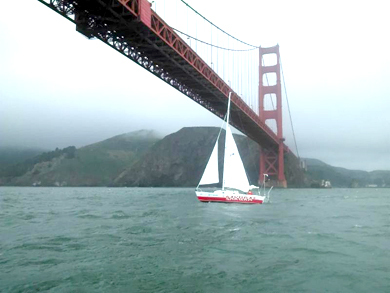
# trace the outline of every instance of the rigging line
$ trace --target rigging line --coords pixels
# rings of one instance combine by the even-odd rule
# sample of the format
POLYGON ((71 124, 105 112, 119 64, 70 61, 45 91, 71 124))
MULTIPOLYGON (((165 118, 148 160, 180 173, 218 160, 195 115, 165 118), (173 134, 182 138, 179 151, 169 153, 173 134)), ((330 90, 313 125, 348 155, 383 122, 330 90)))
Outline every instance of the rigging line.
POLYGON ((284 88, 286 98, 288 109, 292 130, 295 146, 297 154, 297 157, 300 158, 298 150, 298 148, 295 135, 291 113, 288 99, 286 87, 284 76, 282 64, 281 59, 280 57, 280 63, 282 76, 284 88))
POLYGON ((226 48, 210 44, 210 43, 203 41, 197 38, 191 36, 175 28, 172 27, 170 28, 177 32, 184 35, 185 36, 189 38, 194 39, 194 40, 210 46, 220 49, 230 51, 242 51, 240 52, 246 51, 250 51, 258 49, 259 48, 245 49, 241 50, 233 49, 226 48))
POLYGON ((261 46, 255 46, 247 43, 236 38, 223 30, 214 24, 206 18, 193 8, 187 3, 183 0, 179 0, 183 3, 189 8, 202 18, 208 22, 213 26, 225 34, 238 41, 248 46, 255 47, 253 48, 258 48, 261 46))

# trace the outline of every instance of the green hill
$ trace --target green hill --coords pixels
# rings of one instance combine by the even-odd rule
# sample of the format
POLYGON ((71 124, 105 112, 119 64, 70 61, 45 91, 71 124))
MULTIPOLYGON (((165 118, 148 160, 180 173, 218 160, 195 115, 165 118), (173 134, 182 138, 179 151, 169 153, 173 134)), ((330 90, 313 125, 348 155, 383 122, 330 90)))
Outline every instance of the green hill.
POLYGON ((0 147, 0 170, 2 170, 9 166, 24 162, 25 160, 30 159, 40 154, 46 150, 35 148, 11 147, 0 147))
MULTIPOLYGON (((199 182, 219 131, 217 127, 186 127, 163 138, 159 137, 154 131, 142 130, 116 136, 100 142, 77 149, 71 146, 66 148, 42 153, 21 161, 21 157, 12 165, 10 157, 7 164, 3 164, 0 169, 0 185, 31 186, 31 185, 46 186, 186 186, 195 187, 199 182)), ((333 187, 390 187, 390 171, 376 171, 370 172, 334 167, 315 159, 305 159, 308 168, 305 172, 299 167, 300 163, 293 154, 285 153, 285 174, 289 187, 303 187, 318 186, 322 180, 329 180, 333 187)), ((253 184, 257 184, 259 171, 259 148, 257 144, 244 136, 234 134, 249 180, 253 184)), ((223 130, 219 144, 220 177, 222 177, 223 148, 225 132, 223 130)), ((8 159, 3 157, 0 150, 0 163, 8 159)))
POLYGON ((374 171, 370 172, 358 170, 350 170, 343 168, 338 167, 334 167, 316 159, 309 159, 305 159, 307 166, 306 177, 309 183, 308 185, 318 185, 321 180, 329 180, 333 187, 390 187, 390 171, 374 171))
MULTIPOLYGON (((190 186, 196 186, 202 174, 209 157, 220 128, 210 127, 188 127, 161 139, 152 131, 139 131, 121 135, 78 149, 72 147, 45 153, 4 169, 0 176, 0 185, 37 186, 190 186)), ((242 135, 234 135, 248 175, 251 183, 257 184, 259 169, 259 148, 257 144, 242 135)), ((286 154, 286 174, 289 186, 303 186, 303 173, 298 168, 299 164, 292 155, 286 154)), ((224 130, 219 143, 220 167, 223 160, 224 130)))
POLYGON ((150 146, 160 139, 153 131, 142 130, 117 136, 79 149, 72 147, 61 150, 57 150, 53 152, 44 153, 34 158, 8 168, 2 173, 2 179, 0 179, 0 184, 7 185, 29 186, 33 185, 50 186, 108 186, 112 184, 114 178, 141 156, 150 146), (71 155, 67 152, 72 149, 71 155))

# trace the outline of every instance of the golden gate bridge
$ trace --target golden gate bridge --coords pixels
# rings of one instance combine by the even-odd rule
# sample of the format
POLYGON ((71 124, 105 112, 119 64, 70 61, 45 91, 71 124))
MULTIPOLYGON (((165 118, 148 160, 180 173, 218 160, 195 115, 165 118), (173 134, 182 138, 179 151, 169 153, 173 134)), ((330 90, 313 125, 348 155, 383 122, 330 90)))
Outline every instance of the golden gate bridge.
POLYGON ((246 43, 229 34, 210 21, 182 0, 171 1, 176 7, 157 7, 156 1, 140 0, 38 0, 76 25, 76 30, 89 38, 97 38, 167 83, 214 114, 223 119, 226 113, 229 92, 232 92, 231 117, 232 125, 260 145, 260 167, 259 182, 267 173, 276 185, 286 187, 286 181, 284 173, 284 153, 291 151, 284 142, 282 118, 282 91, 281 82, 283 75, 281 69, 279 46, 265 48, 246 43), (272 64, 265 64, 266 56, 274 56, 272 64), (157 13, 157 8, 163 11, 164 19, 157 13), (181 11, 177 5, 182 5, 181 11))

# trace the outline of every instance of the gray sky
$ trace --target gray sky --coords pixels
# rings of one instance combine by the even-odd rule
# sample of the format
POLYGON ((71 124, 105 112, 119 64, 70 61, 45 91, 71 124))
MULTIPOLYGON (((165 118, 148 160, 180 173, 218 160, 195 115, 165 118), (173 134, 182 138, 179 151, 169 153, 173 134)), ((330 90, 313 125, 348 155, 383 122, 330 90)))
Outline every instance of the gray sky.
MULTIPOLYGON (((190 5, 229 33, 251 43, 267 47, 279 43, 288 95, 300 156, 317 158, 331 165, 362 170, 390 169, 390 101, 390 40, 388 33, 390 23, 386 1, 280 1, 246 0, 236 7, 233 1, 225 1, 221 8, 220 1, 186 0, 190 5)), ((210 113, 148 72, 97 40, 88 40, 76 31, 72 24, 37 1, 4 1, 0 13, 0 145, 21 145, 49 148, 86 145, 119 134, 141 129, 154 129, 163 134, 174 132, 185 126, 220 126, 221 122, 210 113)), ((284 127, 287 144, 294 150, 289 119, 284 115, 284 127)), ((158 13, 164 16, 164 8, 178 0, 156 0, 158 13)))

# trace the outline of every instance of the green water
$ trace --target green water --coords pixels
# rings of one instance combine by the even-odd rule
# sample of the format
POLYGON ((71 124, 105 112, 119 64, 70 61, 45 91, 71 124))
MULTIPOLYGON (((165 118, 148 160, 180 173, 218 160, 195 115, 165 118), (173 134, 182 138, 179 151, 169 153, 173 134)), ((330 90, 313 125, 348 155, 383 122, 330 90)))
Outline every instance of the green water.
POLYGON ((390 292, 390 189, 333 189, 329 190, 309 189, 274 190, 269 205, 244 205, 197 202, 193 189, 143 188, 0 188, 0 292, 259 292, 390 292))

